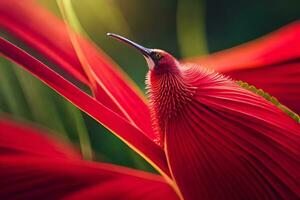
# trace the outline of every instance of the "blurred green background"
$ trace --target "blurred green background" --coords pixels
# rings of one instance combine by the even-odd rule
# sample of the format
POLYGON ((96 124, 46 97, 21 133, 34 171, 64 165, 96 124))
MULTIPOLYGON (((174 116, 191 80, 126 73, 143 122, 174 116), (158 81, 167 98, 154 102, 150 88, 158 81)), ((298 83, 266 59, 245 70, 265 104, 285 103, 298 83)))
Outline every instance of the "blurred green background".
MULTIPOLYGON (((106 32, 114 32, 130 38, 147 47, 164 49, 179 58, 202 55, 229 48, 256 38, 263 35, 300 18, 300 0, 254 0, 250 1, 232 0, 153 0, 149 1, 135 0, 89 0, 81 1, 73 0, 72 3, 76 14, 83 28, 90 38, 119 64, 144 91, 144 81, 147 68, 143 58, 135 51, 106 37, 106 32)), ((154 171, 145 161, 95 121, 69 103, 35 78, 10 62, 0 57, 0 111, 20 119, 32 121, 57 132, 57 136, 64 140, 70 141, 80 148, 85 159, 113 163, 149 171, 154 171)), ((56 15, 62 17, 55 0, 40 0, 39 2, 56 15)))

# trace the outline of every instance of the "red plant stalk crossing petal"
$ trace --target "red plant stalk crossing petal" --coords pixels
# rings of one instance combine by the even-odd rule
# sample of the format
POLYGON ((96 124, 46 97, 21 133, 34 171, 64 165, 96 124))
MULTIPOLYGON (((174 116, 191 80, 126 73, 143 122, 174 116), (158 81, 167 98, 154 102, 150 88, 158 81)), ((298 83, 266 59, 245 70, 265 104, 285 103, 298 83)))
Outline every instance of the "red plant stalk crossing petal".
POLYGON ((110 130, 132 148, 140 154, 156 167, 162 174, 169 174, 165 156, 163 149, 148 138, 138 129, 132 125, 127 121, 88 95, 56 73, 45 65, 34 58, 22 50, 0 37, 0 53, 1 53, 8 58, 19 64, 55 90, 82 110, 91 116, 110 130))
POLYGON ((130 79, 102 52, 85 39, 77 35, 71 31, 71 33, 77 41, 81 51, 81 55, 87 62, 82 64, 78 58, 78 47, 75 46, 75 51, 69 36, 68 30, 64 23, 39 5, 33 1, 22 2, 17 0, 0 1, 0 26, 13 35, 37 51, 43 56, 65 70, 79 80, 90 86, 96 96, 97 100, 132 123, 142 130, 145 135, 154 141, 159 140, 152 129, 149 111, 148 107, 145 102, 145 98, 130 79), (85 72, 91 75, 88 79, 85 72))
POLYGON ((220 72, 224 73, 237 80, 245 81, 259 88, 261 88, 279 99, 282 103, 298 113, 300 113, 300 89, 299 91, 300 83, 300 22, 297 21, 261 38, 239 46, 226 50, 221 51, 205 57, 190 59, 191 62, 197 63, 207 67, 211 67, 220 72))
POLYGON ((72 199, 153 199, 152 200, 160 198, 174 200, 178 199, 177 195, 161 176, 117 166, 109 164, 88 162, 77 159, 72 159, 61 155, 69 155, 74 150, 67 146, 62 146, 64 143, 47 138, 45 132, 10 121, 6 119, 0 119, 0 199, 62 199, 60 198, 72 199), (16 136, 19 136, 24 141, 20 142, 16 136))
POLYGON ((293 119, 283 112, 272 103, 254 93, 243 88, 224 76, 197 66, 181 66, 181 73, 162 78, 155 74, 151 73, 150 86, 150 97, 154 101, 159 97, 156 93, 157 88, 173 88, 173 95, 168 96, 166 102, 175 102, 174 96, 187 96, 180 101, 177 99, 175 110, 164 105, 158 105, 158 110, 167 109, 163 112, 157 112, 155 117, 162 117, 158 115, 165 112, 169 118, 164 123, 163 129, 165 133, 165 146, 167 153, 167 157, 171 172, 185 200, 205 199, 209 200, 216 199, 299 199, 300 195, 300 125, 293 119))

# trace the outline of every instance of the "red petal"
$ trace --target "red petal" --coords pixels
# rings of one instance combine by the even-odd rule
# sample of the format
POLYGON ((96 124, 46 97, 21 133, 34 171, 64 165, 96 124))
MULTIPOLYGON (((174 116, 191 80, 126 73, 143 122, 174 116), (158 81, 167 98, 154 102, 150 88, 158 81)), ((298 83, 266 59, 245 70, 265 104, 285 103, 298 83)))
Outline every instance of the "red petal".
POLYGON ((282 103, 291 109, 295 112, 299 114, 300 112, 300 89, 300 59, 284 63, 280 63, 267 66, 250 69, 232 70, 225 74, 237 80, 241 80, 245 81, 250 84, 254 85, 258 88, 261 88, 274 96, 279 99, 281 103, 282 103))
POLYGON ((0 25, 4 30, 8 31, 36 50, 42 55, 62 68, 76 78, 84 83, 89 84, 86 76, 82 68, 71 43, 69 37, 66 33, 66 28, 63 22, 58 20, 54 15, 52 15, 31 0, 26 1, 26 3, 16 0, 7 1, 3 0, 0 3, 0 25))
POLYGON ((64 198, 73 199, 157 199, 178 199, 175 192, 172 189, 160 176, 107 164, 99 163, 90 163, 85 161, 56 159, 49 159, 26 156, 16 156, 10 157, 0 156, 0 187, 1 185, 0 196, 1 199, 60 199, 64 198))
POLYGON ((74 199, 157 199, 158 197, 164 199, 178 199, 175 193, 169 185, 160 176, 144 172, 108 164, 87 162, 76 159, 69 159, 61 157, 63 154, 67 155, 70 151, 68 147, 65 147, 66 152, 62 151, 58 147, 63 143, 47 139, 39 130, 27 126, 19 125, 7 120, 0 119, 0 165, 0 199, 59 199, 63 198, 74 199), (23 142, 19 141, 24 138, 23 142))
POLYGON ((45 137, 41 137, 41 133, 35 129, 31 127, 18 124, 6 119, 0 118, 0 155, 15 155, 13 156, 22 155, 28 155, 32 156, 34 155, 43 157, 62 158, 80 158, 80 155, 76 153, 74 149, 66 145, 68 144, 58 142, 45 137))
POLYGON ((281 102, 298 113, 300 113, 300 89, 299 91, 300 83, 300 22, 298 21, 287 26, 260 39, 223 51, 204 57, 192 60, 191 61, 207 66, 212 67, 220 72, 230 75, 232 78, 245 81, 258 87, 277 97, 281 102))
POLYGON ((144 97, 138 90, 134 83, 103 53, 82 37, 76 37, 82 53, 85 58, 87 63, 80 63, 71 42, 66 28, 63 22, 32 1, 27 1, 26 4, 18 0, 12 0, 8 1, 0 1, 0 24, 3 28, 16 36, 35 49, 47 58, 86 84, 92 85, 92 89, 100 102, 125 118, 142 130, 152 141, 159 140, 152 129, 150 118, 150 113, 144 97), (90 75, 91 80, 88 81, 82 67, 85 67, 85 71, 90 75))
POLYGON ((0 39, 0 52, 7 57, 25 68, 55 90, 60 94, 91 116, 110 130, 127 144, 141 155, 162 172, 168 174, 168 169, 165 156, 163 149, 148 138, 137 128, 103 105, 91 97, 63 78, 45 65, 12 44, 1 38, 0 39))
POLYGON ((186 106, 185 110, 168 124, 166 132, 166 145, 168 161, 170 165, 172 174, 186 200, 197 199, 236 199, 300 199, 300 125, 274 105, 260 96, 242 88, 235 83, 220 75, 208 71, 200 70, 197 78, 193 79, 194 83, 198 90, 190 104, 186 106))
POLYGON ((237 70, 242 69, 252 68, 270 65, 276 63, 280 63, 285 62, 296 59, 300 57, 300 41, 299 37, 300 31, 300 22, 295 22, 259 39, 244 44, 230 49, 215 53, 206 57, 201 57, 197 59, 193 59, 194 62, 205 65, 205 66, 212 67, 218 71, 225 72, 237 69, 237 70))

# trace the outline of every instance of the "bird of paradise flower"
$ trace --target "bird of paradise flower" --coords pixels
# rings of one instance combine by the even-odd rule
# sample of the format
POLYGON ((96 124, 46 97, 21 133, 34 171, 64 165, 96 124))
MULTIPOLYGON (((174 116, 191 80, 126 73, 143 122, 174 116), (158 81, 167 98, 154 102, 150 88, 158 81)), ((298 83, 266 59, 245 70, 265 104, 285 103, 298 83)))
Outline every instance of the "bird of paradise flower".
POLYGON ((299 113, 299 79, 297 75, 299 66, 300 44, 299 40, 300 26, 297 22, 257 41, 203 58, 179 62, 166 52, 138 47, 148 59, 150 68, 148 84, 151 104, 149 105, 132 81, 105 55, 82 37, 73 33, 63 23, 31 0, 25 4, 16 0, 10 1, 0 1, 0 26, 17 38, 21 40, 91 89, 93 96, 89 95, 43 63, 6 40, 0 37, 0 51, 4 56, 20 65, 103 125, 141 155, 159 171, 161 176, 108 164, 87 162, 81 160, 71 147, 63 146, 56 141, 41 136, 38 130, 3 119, 0 122, 1 131, 0 152, 1 184, 0 197, 7 199, 67 198, 72 199, 241 199, 300 199, 300 134, 299 117, 289 107, 299 113), (280 102, 269 94, 243 82, 235 82, 224 76, 209 70, 205 70, 198 65, 211 66, 233 78, 249 82, 279 98, 280 102), (180 85, 179 79, 185 83, 188 77, 189 85, 180 85), (288 86, 283 89, 282 80, 287 81, 288 86), (166 73, 175 79, 165 78, 166 73), (187 62, 195 64, 183 64, 187 62))

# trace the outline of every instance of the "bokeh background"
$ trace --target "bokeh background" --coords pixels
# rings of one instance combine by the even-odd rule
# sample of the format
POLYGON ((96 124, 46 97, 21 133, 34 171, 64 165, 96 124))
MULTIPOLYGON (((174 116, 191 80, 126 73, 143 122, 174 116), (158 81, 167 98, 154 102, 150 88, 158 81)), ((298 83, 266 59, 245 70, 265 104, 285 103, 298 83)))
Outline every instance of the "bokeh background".
MULTIPOLYGON (((72 3, 76 14, 84 30, 90 38, 120 65, 132 78, 143 91, 145 89, 144 81, 147 68, 144 59, 135 51, 121 44, 106 37, 106 32, 114 32, 125 36, 147 47, 164 49, 179 58, 204 55, 235 46, 259 37, 293 21, 300 19, 300 0, 294 0, 189 0, 153 0, 149 1, 143 0, 89 0, 81 1, 73 0, 72 3)), ((112 163, 150 171, 154 171, 144 160, 95 121, 58 95, 34 77, 5 59, 0 58, 0 110, 2 114, 11 116, 20 120, 34 122, 43 127, 52 130, 52 133, 63 140, 74 143, 81 151, 85 159, 112 163)), ((55 0, 38 0, 41 4, 60 18, 62 17, 55 0)))

